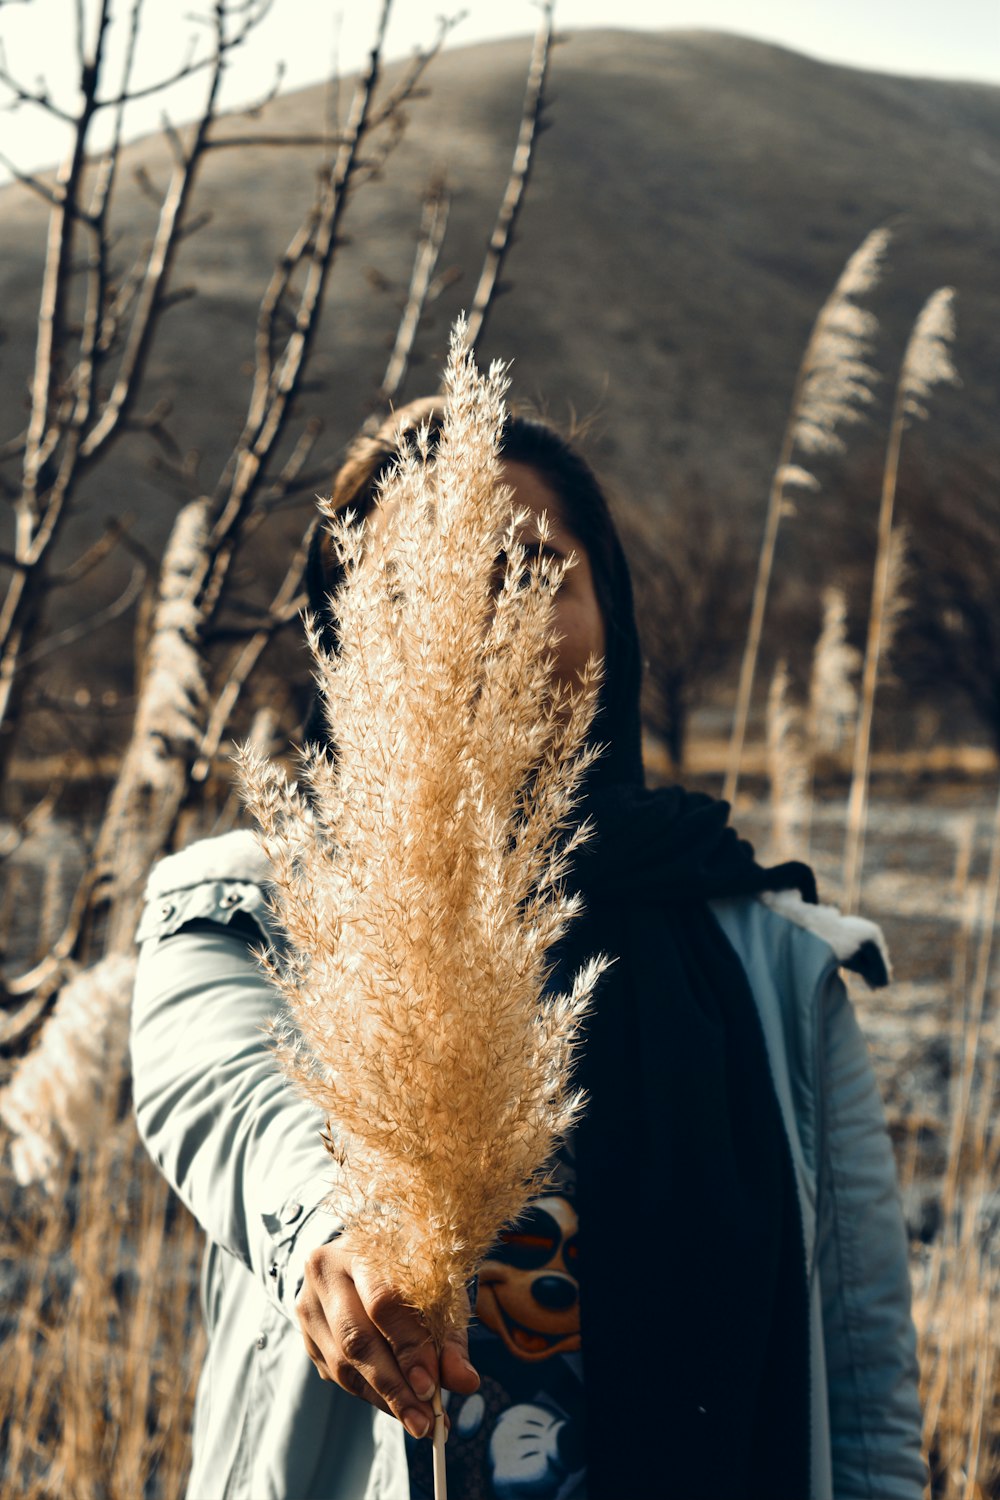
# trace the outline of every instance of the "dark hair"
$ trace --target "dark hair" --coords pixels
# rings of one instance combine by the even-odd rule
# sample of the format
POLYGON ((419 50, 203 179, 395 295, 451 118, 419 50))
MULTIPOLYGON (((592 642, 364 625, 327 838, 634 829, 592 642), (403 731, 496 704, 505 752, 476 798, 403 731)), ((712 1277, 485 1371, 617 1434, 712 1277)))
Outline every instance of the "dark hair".
MULTIPOLYGON (((536 417, 508 414, 501 441, 504 459, 530 467, 552 491, 560 505, 561 520, 587 553, 606 634, 605 676, 599 714, 592 734, 609 747, 594 769, 596 781, 642 781, 639 705, 641 661, 629 569, 605 493, 588 461, 553 427, 536 417)), ((396 462, 401 446, 412 440, 421 424, 429 425, 432 449, 445 412, 442 398, 422 398, 398 410, 373 434, 362 434, 354 440, 334 480, 331 502, 338 511, 350 509, 362 520, 373 510, 381 484, 396 462)), ((342 579, 341 569, 326 528, 316 528, 308 559, 306 580, 310 608, 320 621, 328 649, 336 650, 336 634, 328 603, 342 579)), ((316 704, 306 728, 307 739, 325 740, 322 712, 316 704)))

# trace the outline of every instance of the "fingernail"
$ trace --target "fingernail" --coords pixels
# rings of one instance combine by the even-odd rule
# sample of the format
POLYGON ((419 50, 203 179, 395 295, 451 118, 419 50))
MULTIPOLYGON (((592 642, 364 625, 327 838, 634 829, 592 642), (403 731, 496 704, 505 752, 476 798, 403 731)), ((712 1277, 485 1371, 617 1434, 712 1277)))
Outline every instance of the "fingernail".
POLYGON ((418 1399, 428 1401, 432 1399, 435 1389, 435 1384, 426 1370, 418 1366, 411 1371, 410 1378, 410 1385, 418 1399))
POLYGON ((402 1419, 407 1431, 416 1439, 423 1439, 430 1430, 430 1421, 423 1413, 413 1410, 405 1412, 402 1419))

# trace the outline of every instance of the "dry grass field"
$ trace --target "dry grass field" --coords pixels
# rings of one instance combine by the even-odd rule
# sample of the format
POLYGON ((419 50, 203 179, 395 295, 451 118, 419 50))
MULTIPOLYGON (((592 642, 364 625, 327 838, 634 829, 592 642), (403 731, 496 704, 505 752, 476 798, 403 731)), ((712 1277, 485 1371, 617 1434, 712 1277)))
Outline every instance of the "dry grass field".
MULTIPOLYGON (((892 989, 874 995, 852 980, 852 994, 872 1052, 896 1149, 911 1243, 916 1316, 920 1332, 931 1495, 942 1500, 986 1500, 1000 1492, 1000 1201, 995 1124, 1000 1023, 991 946, 997 881, 996 776, 952 772, 945 776, 879 775, 868 818, 863 909, 883 925, 896 968, 892 989)), ((127 1114, 127 1077, 120 1059, 105 1100, 108 1121, 97 1149, 67 1170, 51 1198, 16 1185, 5 1148, 0 1166, 0 1420, 4 1494, 12 1500, 170 1500, 182 1491, 201 1346, 197 1285, 200 1233, 145 1159, 127 1114)), ((5 941, 13 947, 30 935, 14 914, 45 903, 46 873, 60 848, 70 876, 79 846, 56 824, 41 825, 18 854, 19 900, 7 910, 5 941)), ((845 783, 820 784, 813 808, 810 852, 825 895, 836 891, 843 846, 845 783)), ((772 819, 765 783, 751 777, 740 796, 737 824, 765 852, 772 819)), ((718 749, 695 741, 691 758, 704 769, 695 779, 710 787, 718 749)))

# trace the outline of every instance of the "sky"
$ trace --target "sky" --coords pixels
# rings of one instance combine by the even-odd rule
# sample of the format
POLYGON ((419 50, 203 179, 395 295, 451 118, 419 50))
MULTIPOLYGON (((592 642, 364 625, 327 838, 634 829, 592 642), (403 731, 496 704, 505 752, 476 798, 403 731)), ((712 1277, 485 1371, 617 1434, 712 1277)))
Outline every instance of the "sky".
MULTIPOLYGON (((556 0, 556 24, 561 31, 604 25, 640 29, 689 28, 724 30, 775 42, 824 60, 888 72, 1000 84, 1000 0, 754 0, 623 0, 556 0)), ((271 12, 232 63, 223 100, 234 107, 261 96, 272 84, 278 59, 286 64, 282 88, 297 89, 327 77, 335 55, 343 72, 358 68, 370 43, 381 0, 274 0, 271 12)), ((0 60, 22 82, 33 88, 42 76, 52 98, 70 110, 76 104, 75 0, 0 0, 0 60)), ((437 15, 465 10, 465 17, 450 35, 449 46, 533 32, 539 12, 530 0, 396 0, 387 41, 388 57, 405 55, 434 34, 437 15)), ((137 76, 142 83, 173 70, 183 59, 192 35, 207 35, 192 17, 200 10, 199 0, 145 0, 137 76)), ((0 155, 28 170, 52 164, 66 150, 67 130, 31 104, 0 113, 0 155)), ((174 88, 165 104, 177 124, 197 113, 200 96, 198 79, 174 88)), ((133 107, 128 134, 132 136, 157 128, 163 103, 156 100, 133 107)), ((114 28, 111 57, 119 55, 125 27, 121 18, 114 28)), ((129 0, 112 0, 112 14, 125 17, 129 0)), ((78 0, 91 21, 99 0, 78 0)), ((11 98, 0 82, 0 106, 11 98)))

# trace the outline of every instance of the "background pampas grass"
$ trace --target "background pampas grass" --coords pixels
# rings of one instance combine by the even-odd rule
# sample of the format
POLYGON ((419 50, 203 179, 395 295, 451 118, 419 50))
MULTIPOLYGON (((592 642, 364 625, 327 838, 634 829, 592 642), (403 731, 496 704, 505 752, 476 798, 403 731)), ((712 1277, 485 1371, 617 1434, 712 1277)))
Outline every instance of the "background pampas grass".
POLYGON ((916 319, 906 347, 895 392, 880 498, 877 545, 862 679, 861 702, 847 812, 843 880, 844 903, 852 911, 860 900, 874 709, 881 659, 888 652, 903 608, 902 585, 905 572, 905 538, 894 531, 894 513, 904 432, 914 420, 927 417, 927 401, 934 386, 958 383, 959 378, 949 354, 955 331, 953 288, 941 287, 928 298, 916 319))
POLYGON ((422 1314, 437 1345, 468 1316, 466 1287, 484 1253, 544 1182, 545 1165, 582 1106, 569 1078, 581 1022, 603 962, 592 960, 566 996, 545 997, 551 949, 578 907, 560 888, 569 856, 583 834, 567 832, 580 782, 596 752, 584 742, 599 690, 596 664, 575 692, 552 682, 553 600, 566 565, 518 540, 526 515, 513 515, 498 453, 506 379, 500 366, 479 377, 457 326, 447 373, 447 413, 437 452, 429 457, 426 432, 402 449, 397 469, 384 488, 373 527, 330 517, 346 576, 334 603, 340 652, 328 654, 313 627, 311 644, 336 754, 312 747, 302 757, 303 790, 251 750, 243 753, 240 773, 274 871, 276 912, 291 942, 288 953, 267 962, 291 1016, 276 1032, 280 1060, 293 1082, 327 1116, 336 1170, 330 1200, 368 1262, 422 1314))
POLYGON ((37 1183, 52 1191, 66 1152, 81 1153, 96 1142, 105 1119, 100 1109, 108 1075, 119 1069, 126 1047, 128 1008, 136 967, 134 955, 111 954, 71 979, 60 994, 38 1046, 21 1061, 8 1084, 0 1092, 0 1118, 12 1133, 11 1154, 15 1176, 20 1184, 37 1183))
POLYGON ((823 626, 814 651, 810 676, 808 727, 809 737, 818 752, 836 753, 852 732, 858 706, 858 694, 854 679, 862 663, 861 653, 847 639, 847 598, 843 588, 832 586, 823 591, 823 626))
POLYGON ((767 714, 767 746, 772 818, 771 837, 771 856, 775 861, 793 858, 800 852, 801 844, 807 842, 812 778, 812 771, 803 713, 791 697, 789 672, 786 660, 781 658, 773 675, 768 697, 767 714))
POLYGON ((772 480, 735 703, 723 795, 732 804, 736 795, 780 523, 791 507, 786 490, 810 491, 820 488, 811 471, 793 461, 796 451, 811 455, 838 453, 845 448, 838 429, 861 422, 865 408, 872 403, 877 374, 870 360, 878 325, 875 315, 860 303, 877 285, 890 240, 889 231, 880 227, 869 234, 847 262, 831 294, 819 312, 800 364, 778 460, 772 480))

